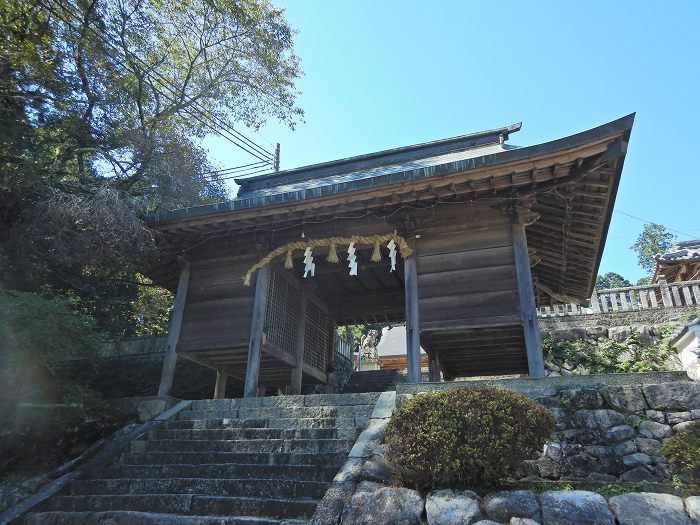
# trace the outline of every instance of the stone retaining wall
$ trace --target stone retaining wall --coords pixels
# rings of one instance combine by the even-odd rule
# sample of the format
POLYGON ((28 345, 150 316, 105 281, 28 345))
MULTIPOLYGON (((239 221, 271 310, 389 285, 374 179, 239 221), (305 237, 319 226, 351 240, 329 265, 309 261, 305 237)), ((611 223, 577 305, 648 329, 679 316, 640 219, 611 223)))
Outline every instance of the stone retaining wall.
MULTIPOLYGON (((596 334, 601 337, 607 337, 610 329, 629 327, 635 329, 640 333, 650 329, 657 329, 662 326, 675 326, 680 327, 694 317, 700 317, 700 306, 674 308, 628 311, 622 311, 606 313, 580 315, 560 316, 555 316, 538 319, 538 324, 541 332, 545 335, 559 336, 560 338, 575 339, 585 338, 585 333, 596 334), (563 337, 565 332, 572 332, 569 338, 563 337)), ((620 330, 613 330, 613 334, 618 333, 620 330)))
MULTIPOLYGON (((523 486, 571 483, 589 487, 617 483, 644 483, 657 492, 670 486, 671 472, 661 453, 662 442, 700 418, 700 383, 688 380, 687 374, 675 372, 515 379, 399 385, 395 403, 397 407, 412 396, 424 391, 462 386, 496 386, 521 392, 549 408, 556 417, 557 429, 538 458, 526 463, 520 475, 523 486)), ((684 499, 675 495, 646 492, 624 494, 607 499, 597 493, 580 490, 545 491, 539 494, 529 490, 503 491, 480 496, 470 491, 437 490, 425 495, 400 486, 395 471, 387 459, 383 436, 389 410, 382 410, 380 418, 368 425, 366 439, 360 439, 346 466, 341 470, 314 517, 311 525, 347 525, 361 523, 369 525, 412 524, 444 525, 458 523, 485 525, 554 525, 586 523, 652 525, 666 523, 700 525, 700 497, 695 496, 684 499)))
POLYGON ((670 383, 639 385, 606 386, 599 389, 587 388, 555 390, 549 389, 529 393, 533 398, 551 410, 557 420, 557 430, 540 458, 526 463, 523 475, 552 479, 587 479, 593 481, 666 482, 671 480, 672 475, 661 451, 663 441, 688 426, 692 420, 700 419, 700 382, 680 381, 670 383))
POLYGON ((633 493, 616 496, 609 499, 593 492, 575 490, 565 491, 549 491, 536 494, 530 491, 504 491, 489 494, 482 498, 470 491, 439 490, 431 492, 424 498, 419 492, 404 488, 384 487, 378 488, 364 481, 344 508, 339 525, 390 525, 399 523, 403 525, 418 525, 426 522, 430 525, 451 525, 458 524, 497 525, 505 523, 512 525, 571 525, 587 524, 608 525, 658 525, 662 524, 689 525, 697 524, 700 519, 700 497, 695 496, 684 499, 673 495, 653 493, 633 493))
POLYGON ((557 421, 557 429, 539 459, 527 462, 522 473, 523 478, 537 477, 550 480, 569 479, 586 479, 590 481, 666 482, 671 480, 671 473, 661 454, 662 441, 689 425, 690 421, 700 419, 700 382, 691 381, 684 372, 658 372, 638 374, 614 374, 566 377, 532 378, 409 385, 399 385, 398 404, 414 393, 440 388, 494 386, 519 391, 550 409, 557 421))

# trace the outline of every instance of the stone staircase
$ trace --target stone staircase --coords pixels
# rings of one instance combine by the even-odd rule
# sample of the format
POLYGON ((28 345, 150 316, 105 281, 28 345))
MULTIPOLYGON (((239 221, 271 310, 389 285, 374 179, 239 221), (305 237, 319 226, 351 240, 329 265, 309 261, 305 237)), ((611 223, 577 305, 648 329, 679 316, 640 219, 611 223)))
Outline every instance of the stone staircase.
POLYGON ((396 370, 372 370, 368 371, 354 371, 350 376, 346 384, 343 389, 343 393, 357 393, 380 392, 395 390, 396 384, 400 382, 406 382, 406 374, 396 370))
MULTIPOLYGON (((407 383, 407 374, 403 371, 391 369, 389 370, 380 370, 354 371, 350 376, 346 384, 343 388, 343 393, 362 393, 377 392, 394 391, 398 383, 407 383)), ((427 373, 422 373, 422 382, 430 381, 427 373)))
POLYGON ((41 509, 25 517, 25 523, 34 525, 65 524, 158 524, 277 525, 307 522, 369 419, 379 394, 336 394, 195 401, 172 420, 163 423, 138 440, 110 465, 95 469, 89 477, 72 482, 69 493, 52 497, 41 509))

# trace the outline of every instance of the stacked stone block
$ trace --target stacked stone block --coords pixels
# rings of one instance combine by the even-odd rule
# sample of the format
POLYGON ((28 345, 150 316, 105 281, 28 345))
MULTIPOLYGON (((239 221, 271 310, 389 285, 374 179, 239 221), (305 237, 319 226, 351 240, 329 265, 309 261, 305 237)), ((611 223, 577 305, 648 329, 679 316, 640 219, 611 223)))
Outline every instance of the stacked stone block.
POLYGON ((599 389, 568 389, 560 391, 551 390, 529 393, 538 401, 549 408, 557 419, 557 430, 551 442, 547 444, 541 458, 526 465, 526 474, 552 479, 577 479, 586 478, 591 481, 611 482, 616 481, 638 482, 645 481, 653 482, 670 481, 672 475, 661 451, 664 440, 681 431, 695 419, 700 419, 700 382, 680 381, 662 384, 609 386, 599 389))

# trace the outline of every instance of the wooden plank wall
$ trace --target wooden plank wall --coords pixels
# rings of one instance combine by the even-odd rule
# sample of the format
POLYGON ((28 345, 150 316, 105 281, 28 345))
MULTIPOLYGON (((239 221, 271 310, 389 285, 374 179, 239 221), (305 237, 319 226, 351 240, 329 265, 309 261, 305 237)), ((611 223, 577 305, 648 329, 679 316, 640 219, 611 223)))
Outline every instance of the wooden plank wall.
POLYGON ((485 210, 483 220, 457 223, 448 228, 437 225, 420 229, 420 238, 416 240, 420 321, 422 330, 462 328, 512 322, 519 312, 518 295, 512 243, 511 225, 507 217, 485 210))
MULTIPOLYGON (((451 356, 445 355, 443 362, 461 373, 467 368, 471 369, 468 347, 482 347, 481 338, 473 329, 501 327, 518 328, 521 324, 512 243, 511 225, 507 216, 490 203, 437 208, 411 212, 413 224, 409 237, 416 235, 415 242, 421 335, 422 344, 429 352, 442 346, 451 356), (468 344, 454 343, 465 340, 459 332, 469 331, 468 344)), ((245 247, 231 243, 201 250, 191 256, 191 276, 178 351, 196 360, 212 365, 228 363, 238 370, 231 374, 239 377, 244 372, 250 331, 254 287, 243 286, 242 276, 259 258, 259 254, 241 255, 245 247)), ((369 218, 335 224, 331 231, 313 231, 314 236, 386 233, 400 226, 369 218)), ((266 374, 276 382, 285 380, 289 365, 266 355, 261 364, 261 382, 266 374)), ((491 335, 488 342, 494 347, 479 350, 479 361, 503 352, 503 345, 494 343, 491 335)), ((294 239, 297 232, 287 232, 275 239, 275 246, 294 239)), ((361 307, 370 311, 380 302, 363 297, 361 307)), ((402 302, 395 289, 387 288, 385 294, 393 302, 402 302)), ((509 357, 519 362, 519 344, 509 350, 514 353, 509 357)), ((341 308, 351 306, 340 301, 341 308)), ((385 256, 382 264, 389 264, 385 256)))
POLYGON ((210 348, 239 347, 247 349, 250 333, 254 287, 243 286, 242 276, 257 260, 256 255, 248 256, 232 256, 193 260, 191 264, 191 275, 180 340, 179 349, 185 352, 195 352, 210 348))
POLYGON ((482 375, 496 375, 527 372, 527 361, 523 337, 510 220, 498 209, 475 205, 468 216, 457 216, 446 213, 417 231, 421 238, 416 239, 421 344, 429 354, 437 353, 445 379, 482 375))

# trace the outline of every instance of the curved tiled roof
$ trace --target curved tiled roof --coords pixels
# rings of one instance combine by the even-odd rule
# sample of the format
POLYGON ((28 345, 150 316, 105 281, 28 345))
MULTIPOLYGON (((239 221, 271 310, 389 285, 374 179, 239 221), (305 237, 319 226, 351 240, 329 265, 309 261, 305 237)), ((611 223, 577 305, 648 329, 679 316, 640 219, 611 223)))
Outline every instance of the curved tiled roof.
POLYGON ((652 282, 656 282, 662 273, 668 281, 672 282, 689 278, 688 274, 684 276, 679 274, 684 265, 695 263, 700 265, 700 239, 693 239, 691 240, 674 243, 669 251, 655 256, 656 262, 652 279, 652 282))
POLYGON ((700 259, 700 239, 694 239, 692 240, 679 242, 674 244, 668 252, 661 254, 659 254, 654 258, 658 261, 685 261, 697 259, 700 259))

